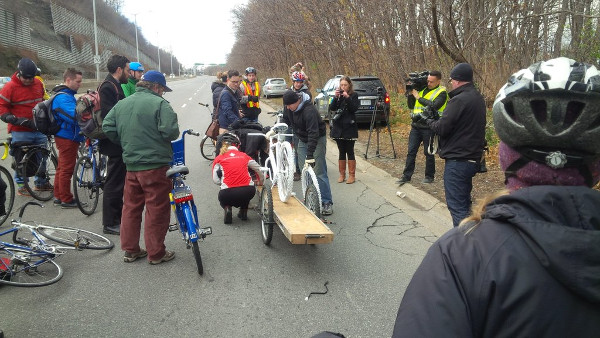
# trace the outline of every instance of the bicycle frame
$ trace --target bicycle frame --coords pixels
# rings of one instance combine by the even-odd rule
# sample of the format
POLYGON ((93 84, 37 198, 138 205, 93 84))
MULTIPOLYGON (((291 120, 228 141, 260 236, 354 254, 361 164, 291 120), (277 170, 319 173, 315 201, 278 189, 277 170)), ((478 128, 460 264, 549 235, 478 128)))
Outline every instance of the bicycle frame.
MULTIPOLYGON (((87 149, 87 153, 86 155, 90 160, 92 164, 92 182, 87 182, 87 184, 91 184, 93 188, 94 187, 103 188, 104 183, 102 179, 102 175, 100 173, 101 168, 98 162, 97 156, 95 156, 98 152, 98 148, 99 140, 94 140, 86 139, 87 149)), ((83 176, 84 168, 82 168, 78 176, 78 185, 82 186, 84 184, 83 180, 83 176)), ((103 165, 106 166, 106 164, 103 165)))

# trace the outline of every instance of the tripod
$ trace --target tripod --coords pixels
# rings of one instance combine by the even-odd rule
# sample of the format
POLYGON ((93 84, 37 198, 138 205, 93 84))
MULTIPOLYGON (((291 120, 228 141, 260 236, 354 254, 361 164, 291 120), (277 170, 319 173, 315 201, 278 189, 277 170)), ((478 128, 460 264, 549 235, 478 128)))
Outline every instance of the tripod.
POLYGON ((378 111, 379 111, 378 107, 383 110, 384 115, 391 144, 393 153, 393 158, 396 159, 396 154, 393 141, 389 119, 389 110, 384 103, 384 98, 380 93, 377 97, 372 114, 369 132, 369 137, 364 157, 366 160, 368 157, 368 152, 371 140, 372 133, 375 126, 376 132, 376 141, 377 143, 375 156, 380 157, 380 129, 379 125, 376 125, 376 116, 378 111))

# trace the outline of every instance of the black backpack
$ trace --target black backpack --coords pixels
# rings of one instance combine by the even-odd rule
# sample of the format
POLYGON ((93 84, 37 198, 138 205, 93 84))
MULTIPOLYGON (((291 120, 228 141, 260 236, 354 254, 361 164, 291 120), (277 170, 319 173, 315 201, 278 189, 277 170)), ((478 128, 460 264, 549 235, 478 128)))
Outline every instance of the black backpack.
MULTIPOLYGON (((52 104, 55 97, 61 94, 67 94, 63 92, 57 92, 51 96, 48 100, 45 100, 37 104, 32 110, 33 118, 33 122, 37 130, 42 133, 46 135, 55 135, 59 131, 61 127, 55 116, 57 111, 52 110, 52 104)), ((57 112, 73 120, 75 119, 61 111, 57 112)))

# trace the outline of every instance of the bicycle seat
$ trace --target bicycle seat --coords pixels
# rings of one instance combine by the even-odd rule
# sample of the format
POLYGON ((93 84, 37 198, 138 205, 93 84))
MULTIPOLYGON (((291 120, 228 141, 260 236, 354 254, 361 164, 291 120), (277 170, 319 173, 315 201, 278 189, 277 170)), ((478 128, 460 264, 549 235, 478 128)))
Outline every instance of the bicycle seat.
POLYGON ((289 126, 285 123, 281 122, 280 123, 276 123, 271 129, 277 133, 283 133, 287 131, 288 127, 289 126))
POLYGON ((183 165, 176 165, 167 170, 166 175, 169 178, 176 174, 178 174, 185 175, 189 173, 189 170, 187 166, 183 165))

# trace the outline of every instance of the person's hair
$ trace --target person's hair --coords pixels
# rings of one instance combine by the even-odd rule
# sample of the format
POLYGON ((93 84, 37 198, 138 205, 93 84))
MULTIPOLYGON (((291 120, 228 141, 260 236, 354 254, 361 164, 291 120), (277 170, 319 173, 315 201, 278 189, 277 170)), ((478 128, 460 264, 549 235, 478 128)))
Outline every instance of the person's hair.
POLYGON ((141 87, 146 88, 150 90, 154 91, 155 87, 155 86, 162 87, 159 83, 141 80, 136 83, 136 87, 141 87))
POLYGON ((348 94, 352 94, 354 92, 353 88, 353 84, 351 78, 347 76, 343 76, 340 80, 340 84, 342 80, 343 81, 346 81, 349 85, 349 87, 348 94))
POLYGON ((130 61, 125 56, 117 55, 112 55, 107 62, 107 69, 109 73, 114 74, 120 66, 123 70, 130 61))
POLYGON ((227 80, 227 72, 221 71, 219 71, 216 76, 218 81, 222 82, 226 82, 227 80))
POLYGON ((235 76, 240 76, 239 72, 236 70, 229 70, 227 73, 227 78, 229 79, 235 76))
POLYGON ((74 68, 67 68, 63 74, 63 81, 66 81, 68 77, 70 79, 74 79, 78 76, 76 75, 83 75, 82 72, 74 68))
POLYGON ((223 141, 221 146, 219 154, 223 154, 227 152, 229 147, 233 144, 227 141, 223 141))
POLYGON ((434 70, 432 71, 430 71, 429 74, 431 76, 433 76, 440 80, 442 79, 442 73, 440 71, 434 70))
POLYGON ((471 214, 460 222, 459 226, 467 228, 466 234, 471 233, 480 223, 482 219, 482 216, 485 212, 486 207, 493 201, 498 198, 509 194, 509 189, 503 189, 496 192, 488 195, 483 198, 477 203, 473 205, 471 210, 471 214))

